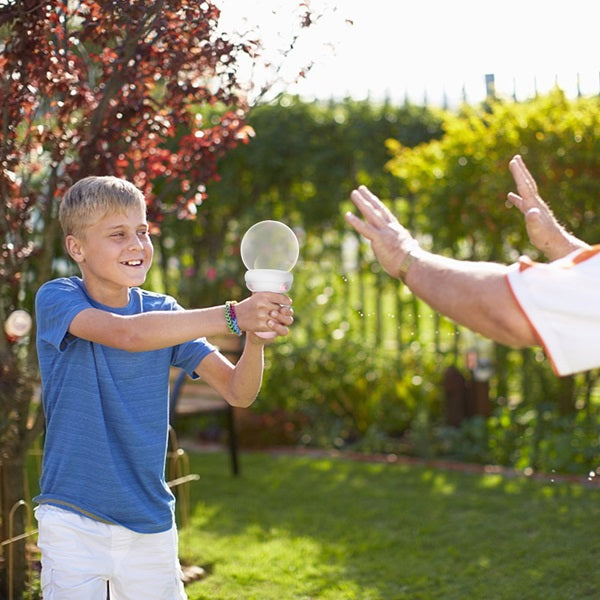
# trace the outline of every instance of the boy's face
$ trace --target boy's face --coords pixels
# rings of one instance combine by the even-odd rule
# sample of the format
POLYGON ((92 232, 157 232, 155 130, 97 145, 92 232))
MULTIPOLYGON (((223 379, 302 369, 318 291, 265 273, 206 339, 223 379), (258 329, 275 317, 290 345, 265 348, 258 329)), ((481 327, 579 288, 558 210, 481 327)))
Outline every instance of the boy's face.
POLYGON ((153 248, 149 235, 145 211, 142 207, 136 207, 123 212, 110 212, 103 216, 92 225, 87 227, 81 236, 67 236, 65 242, 70 254, 80 267, 86 288, 91 297, 101 303, 111 306, 123 306, 127 304, 129 296, 128 291, 130 287, 143 285, 152 262, 153 248))

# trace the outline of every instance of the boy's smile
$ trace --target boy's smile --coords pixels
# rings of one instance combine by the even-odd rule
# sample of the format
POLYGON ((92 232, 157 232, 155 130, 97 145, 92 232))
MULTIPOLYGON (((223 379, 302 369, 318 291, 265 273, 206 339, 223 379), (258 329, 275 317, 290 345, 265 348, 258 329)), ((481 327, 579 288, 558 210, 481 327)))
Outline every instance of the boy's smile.
POLYGON ((84 232, 78 236, 68 236, 66 241, 70 254, 79 265, 84 283, 88 292, 93 299, 103 304, 114 307, 125 306, 129 299, 129 287, 143 285, 152 262, 153 250, 144 209, 135 207, 123 212, 109 212, 93 224, 85 228, 84 232))

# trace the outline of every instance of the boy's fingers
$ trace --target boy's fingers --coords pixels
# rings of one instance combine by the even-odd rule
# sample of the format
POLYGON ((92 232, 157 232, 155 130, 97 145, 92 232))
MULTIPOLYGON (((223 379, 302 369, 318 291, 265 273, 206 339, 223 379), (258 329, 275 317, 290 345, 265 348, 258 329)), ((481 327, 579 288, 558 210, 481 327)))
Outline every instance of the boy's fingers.
POLYGON ((270 320, 266 322, 270 329, 280 336, 284 336, 288 335, 289 331, 288 327, 284 325, 279 324, 277 321, 270 320))
POLYGON ((267 325, 270 326, 269 323, 278 323, 282 325, 287 326, 291 325, 294 321, 293 317, 288 314, 284 314, 277 311, 272 311, 269 316, 272 317, 268 320, 267 325))

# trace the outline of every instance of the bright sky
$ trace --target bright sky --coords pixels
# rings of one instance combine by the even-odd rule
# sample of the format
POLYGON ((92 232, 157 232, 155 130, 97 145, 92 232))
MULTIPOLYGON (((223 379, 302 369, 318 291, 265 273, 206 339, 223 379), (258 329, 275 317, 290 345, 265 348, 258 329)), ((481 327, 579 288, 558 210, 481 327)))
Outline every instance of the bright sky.
MULTIPOLYGON (((387 97, 401 102, 407 95, 413 102, 422 103, 426 95, 430 103, 441 105, 445 93, 451 104, 460 101, 464 91, 469 102, 478 102, 485 96, 485 74, 494 73, 497 93, 508 97, 515 93, 519 100, 533 95, 535 89, 542 93, 552 88, 555 82, 570 95, 576 95, 578 74, 582 94, 600 94, 600 2, 596 0, 410 0, 313 0, 311 4, 331 8, 311 34, 301 33, 298 51, 287 63, 284 72, 290 82, 292 74, 312 59, 315 63, 305 79, 296 84, 288 83, 285 90, 309 98, 351 97, 380 99, 387 97)), ((222 8, 221 28, 228 30, 256 28, 268 47, 281 50, 291 38, 291 17, 284 7, 297 6, 297 0, 216 0, 222 8), (279 9, 278 15, 273 14, 273 8, 279 9)))

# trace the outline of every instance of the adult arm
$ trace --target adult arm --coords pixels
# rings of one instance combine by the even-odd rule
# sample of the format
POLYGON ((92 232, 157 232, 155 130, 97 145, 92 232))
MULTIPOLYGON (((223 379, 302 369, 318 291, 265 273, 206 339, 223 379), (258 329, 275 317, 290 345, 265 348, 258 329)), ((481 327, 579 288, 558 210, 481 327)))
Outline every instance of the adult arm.
POLYGON ((369 240, 376 258, 387 273, 393 277, 400 277, 408 255, 411 262, 403 279, 413 293, 439 312, 470 329, 506 345, 521 347, 538 344, 535 333, 513 297, 506 279, 508 267, 493 263, 461 261, 426 252, 417 247, 416 241, 384 204, 363 185, 352 192, 351 199, 362 215, 362 219, 350 212, 345 214, 346 221, 359 233, 369 240))
MULTIPOLYGON (((225 317, 224 306, 215 306, 210 308, 179 311, 157 311, 125 316, 93 308, 84 309, 73 318, 68 331, 74 336, 111 347, 134 352, 153 350, 173 346, 196 338, 229 333, 225 317)), ((290 297, 277 293, 263 292, 254 294, 236 305, 235 310, 239 327, 244 331, 274 332, 279 335, 286 335, 293 321, 290 297)))
POLYGON ((512 347, 524 347, 538 344, 534 330, 518 305, 511 291, 506 278, 508 267, 494 263, 461 261, 422 251, 408 271, 404 281, 414 294, 426 302, 434 309, 460 324, 493 340, 512 347))

